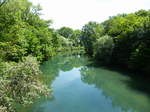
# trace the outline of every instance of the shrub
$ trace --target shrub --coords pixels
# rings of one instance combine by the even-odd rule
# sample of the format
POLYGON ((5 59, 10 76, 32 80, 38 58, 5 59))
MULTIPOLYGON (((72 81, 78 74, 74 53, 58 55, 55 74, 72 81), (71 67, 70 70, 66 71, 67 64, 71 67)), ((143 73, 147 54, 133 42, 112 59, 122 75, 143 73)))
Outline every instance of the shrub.
POLYGON ((40 82, 38 77, 41 73, 39 69, 39 65, 36 59, 37 58, 35 58, 31 56, 27 56, 29 57, 25 57, 22 61, 17 64, 13 64, 3 63, 3 65, 5 65, 2 71, 3 71, 0 75, 4 77, 0 77, 0 112, 13 112, 15 109, 12 104, 19 104, 26 105, 32 103, 32 101, 36 98, 40 97, 40 95, 48 95, 49 91, 48 87, 40 82), (11 66, 12 65, 14 66, 11 66))

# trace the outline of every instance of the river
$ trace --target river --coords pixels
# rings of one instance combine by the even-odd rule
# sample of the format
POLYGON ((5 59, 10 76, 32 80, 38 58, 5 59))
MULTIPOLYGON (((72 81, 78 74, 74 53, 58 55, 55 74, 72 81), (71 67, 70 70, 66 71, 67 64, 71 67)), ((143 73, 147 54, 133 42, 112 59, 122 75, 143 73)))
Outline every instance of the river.
POLYGON ((41 69, 44 73, 44 77, 43 79, 45 83, 49 85, 53 90, 51 97, 47 98, 42 97, 34 102, 33 104, 27 107, 19 109, 19 112, 150 112, 150 98, 147 88, 143 90, 142 87, 145 87, 140 79, 136 79, 130 76, 128 72, 125 72, 120 70, 110 69, 103 67, 97 65, 85 55, 73 54, 75 55, 69 54, 59 54, 51 59, 50 61, 47 61, 42 64, 41 69))

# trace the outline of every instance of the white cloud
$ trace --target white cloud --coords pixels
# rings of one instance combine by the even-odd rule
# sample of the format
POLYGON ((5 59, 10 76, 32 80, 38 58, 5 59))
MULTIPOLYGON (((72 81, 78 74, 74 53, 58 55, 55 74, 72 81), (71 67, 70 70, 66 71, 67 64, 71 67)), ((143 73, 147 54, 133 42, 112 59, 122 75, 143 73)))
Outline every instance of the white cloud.
POLYGON ((43 9, 42 13, 44 14, 42 17, 42 18, 47 19, 51 19, 55 22, 53 24, 54 28, 58 28, 64 26, 68 26, 76 29, 79 28, 80 28, 85 24, 90 21, 96 21, 101 22, 105 20, 110 16, 117 15, 115 14, 122 13, 127 13, 134 12, 140 9, 146 9, 146 10, 150 8, 150 0, 29 0, 31 1, 35 4, 39 3, 43 8, 43 9))

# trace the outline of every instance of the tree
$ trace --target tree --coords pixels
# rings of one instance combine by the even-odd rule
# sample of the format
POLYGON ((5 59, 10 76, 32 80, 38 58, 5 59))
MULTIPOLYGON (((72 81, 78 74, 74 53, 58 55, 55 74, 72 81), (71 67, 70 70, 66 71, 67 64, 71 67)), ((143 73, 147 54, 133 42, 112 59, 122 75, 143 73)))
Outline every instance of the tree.
POLYGON ((150 64, 150 56, 149 52, 150 46, 149 48, 150 40, 150 11, 142 10, 136 11, 138 12, 127 14, 119 14, 116 16, 111 17, 107 20, 101 23, 102 24, 94 23, 90 22, 83 27, 81 34, 81 39, 87 53, 91 55, 94 55, 94 57, 100 60, 105 60, 105 58, 110 60, 111 64, 118 65, 121 67, 128 68, 136 71, 141 71, 142 73, 149 74, 150 64), (104 41, 101 37, 103 35, 109 35, 113 39, 114 45, 113 51, 111 55, 107 57, 107 55, 103 55, 103 53, 106 54, 104 49, 108 49, 104 47, 106 46, 101 44, 104 42, 107 46, 108 45, 107 41, 109 42, 109 38, 108 40, 104 41), (99 24, 103 26, 99 28, 102 30, 95 30, 99 24), (95 46, 93 46, 94 44, 95 42, 95 46), (94 53, 93 51, 94 48, 94 53))
POLYGON ((99 38, 94 44, 94 52, 93 57, 94 55, 95 59, 97 59, 99 63, 103 64, 107 64, 110 63, 113 50, 114 46, 114 43, 112 37, 111 37, 107 35, 104 36, 99 38))
POLYGON ((75 47, 80 46, 81 46, 81 38, 80 40, 81 35, 81 31, 79 30, 74 30, 73 35, 71 41, 72 39, 73 45, 73 46, 77 46, 75 47))
POLYGON ((73 35, 73 29, 72 29, 68 27, 63 27, 57 30, 60 35, 66 38, 71 39, 73 35))
POLYGON ((8 1, 7 4, 4 4, 3 7, 0 7, 0 38, 1 36, 0 41, 1 42, 6 44, 3 44, 3 48, 1 50, 5 51, 6 56, 6 60, 17 61, 19 61, 20 60, 22 56, 26 56, 30 54, 31 54, 39 59, 37 60, 42 60, 45 58, 47 58, 53 55, 52 33, 52 32, 49 28, 50 24, 51 26, 52 21, 50 20, 47 21, 42 19, 39 17, 41 8, 38 4, 38 6, 33 6, 32 3, 31 3, 26 0, 11 0, 13 1, 8 1))
POLYGON ((103 35, 103 30, 104 30, 102 25, 97 23, 98 22, 90 22, 84 26, 83 27, 81 33, 81 39, 82 43, 84 46, 87 53, 91 55, 93 54, 93 45, 95 41, 103 35))

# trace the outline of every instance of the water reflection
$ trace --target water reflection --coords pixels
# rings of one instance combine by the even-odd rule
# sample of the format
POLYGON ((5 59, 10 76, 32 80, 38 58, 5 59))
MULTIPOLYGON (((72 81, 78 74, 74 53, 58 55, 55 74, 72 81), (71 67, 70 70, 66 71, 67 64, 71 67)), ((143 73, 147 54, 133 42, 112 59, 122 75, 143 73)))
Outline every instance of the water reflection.
POLYGON ((122 107, 123 111, 124 112, 128 112, 130 108, 130 112, 131 110, 134 112, 150 112, 150 101, 147 95, 141 92, 135 90, 129 87, 127 82, 133 79, 124 74, 122 74, 116 71, 111 71, 107 69, 102 68, 88 67, 83 67, 81 70, 81 75, 82 81, 89 84, 93 84, 98 88, 103 90, 103 95, 110 97, 111 97, 112 101, 113 101, 113 105, 114 107, 118 106, 122 107))
POLYGON ((44 76, 44 82, 51 86, 53 89, 53 99, 46 99, 42 98, 38 100, 32 105, 23 109, 18 112, 150 112, 150 101, 147 95, 141 92, 131 88, 127 82, 129 82, 133 79, 123 73, 106 69, 101 67, 96 67, 92 65, 92 61, 90 61, 86 56, 75 53, 74 55, 70 54, 62 54, 55 56, 52 60, 45 62, 41 67, 42 72, 43 70, 44 76))

